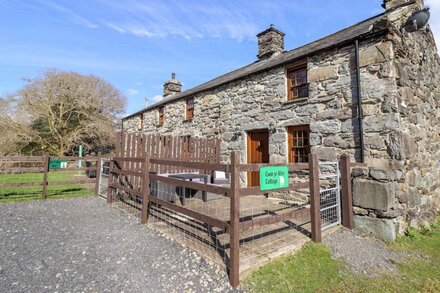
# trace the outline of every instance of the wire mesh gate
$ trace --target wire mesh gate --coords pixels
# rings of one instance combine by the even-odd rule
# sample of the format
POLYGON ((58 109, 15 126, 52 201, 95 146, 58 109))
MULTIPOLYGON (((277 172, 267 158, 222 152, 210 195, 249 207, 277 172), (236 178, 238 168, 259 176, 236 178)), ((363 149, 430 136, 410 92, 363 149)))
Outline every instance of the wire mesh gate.
POLYGON ((110 165, 110 159, 106 159, 102 158, 99 166, 97 166, 99 173, 100 171, 100 176, 98 176, 98 195, 102 197, 107 198, 108 181, 110 165))
POLYGON ((341 211, 340 188, 340 179, 339 162, 319 162, 319 169, 320 172, 319 177, 320 185, 321 229, 325 230, 337 225, 341 224, 341 211))

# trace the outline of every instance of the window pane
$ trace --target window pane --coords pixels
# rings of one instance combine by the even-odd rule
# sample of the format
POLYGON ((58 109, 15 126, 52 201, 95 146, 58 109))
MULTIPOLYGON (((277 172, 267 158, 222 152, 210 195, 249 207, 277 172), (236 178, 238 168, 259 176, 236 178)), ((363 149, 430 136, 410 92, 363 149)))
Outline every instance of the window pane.
POLYGON ((194 98, 187 98, 186 101, 186 119, 192 119, 194 115, 194 98))
POLYGON ((304 67, 287 71, 287 75, 288 83, 287 81, 289 95, 289 99, 294 99, 298 98, 307 97, 308 96, 307 75, 307 70, 306 66, 304 67))
POLYGON ((303 69, 303 70, 298 71, 297 75, 298 77, 297 76, 299 83, 297 84, 303 84, 307 83, 307 71, 303 69))
POLYGON ((304 126, 300 126, 296 127, 289 127, 288 130, 290 134, 291 139, 289 141, 289 152, 290 152, 289 156, 291 163, 301 163, 308 162, 308 155, 310 151, 309 136, 310 138, 308 127, 304 126))
POLYGON ((298 97, 307 97, 308 95, 308 87, 307 85, 303 85, 297 88, 298 90, 298 97))
POLYGON ((161 107, 158 109, 159 115, 159 125, 162 125, 164 121, 164 109, 165 108, 161 107))

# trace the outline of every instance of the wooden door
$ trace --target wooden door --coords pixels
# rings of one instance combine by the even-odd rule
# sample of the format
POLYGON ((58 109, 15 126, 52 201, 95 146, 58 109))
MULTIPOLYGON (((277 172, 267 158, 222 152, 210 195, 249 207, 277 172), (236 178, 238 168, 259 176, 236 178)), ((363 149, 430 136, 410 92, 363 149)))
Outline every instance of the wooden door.
MULTIPOLYGON (((249 131, 247 139, 247 160, 249 164, 264 163, 269 163, 269 134, 267 130, 257 130, 255 131, 249 131)), ((248 172, 248 187, 255 186, 259 186, 260 182, 259 177, 259 172, 248 172)))

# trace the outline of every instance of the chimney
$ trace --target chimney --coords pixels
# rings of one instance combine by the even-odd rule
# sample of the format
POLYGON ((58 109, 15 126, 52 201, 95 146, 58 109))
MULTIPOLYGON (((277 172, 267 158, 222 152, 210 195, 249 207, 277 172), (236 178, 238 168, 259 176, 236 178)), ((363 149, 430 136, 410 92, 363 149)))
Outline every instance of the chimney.
POLYGON ((261 60, 265 59, 281 54, 284 50, 284 38, 285 34, 282 32, 274 28, 272 23, 269 28, 261 33, 257 34, 258 42, 258 53, 257 57, 261 60))
POLYGON ((384 0, 382 6, 386 11, 396 8, 405 4, 416 2, 422 5, 420 6, 423 7, 424 7, 424 1, 422 0, 416 0, 418 1, 410 0, 384 0))
POLYGON ((168 96, 174 95, 181 92, 181 90, 182 84, 174 78, 176 78, 175 72, 171 74, 171 79, 168 81, 164 83, 163 96, 164 98, 168 96))

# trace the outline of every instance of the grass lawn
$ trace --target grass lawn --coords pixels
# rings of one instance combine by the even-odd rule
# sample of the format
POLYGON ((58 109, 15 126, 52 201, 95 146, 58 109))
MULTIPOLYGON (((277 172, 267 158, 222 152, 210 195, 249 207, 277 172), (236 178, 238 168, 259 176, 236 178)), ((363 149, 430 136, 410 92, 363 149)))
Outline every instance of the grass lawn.
MULTIPOLYGON (((50 181, 67 181, 83 179, 89 179, 83 175, 85 174, 82 170, 80 174, 83 176, 74 176, 79 174, 79 171, 61 171, 57 172, 50 172, 48 175, 47 198, 61 198, 91 195, 94 191, 94 186, 88 186, 84 184, 62 185, 51 185, 50 181)), ((39 199, 41 196, 42 190, 42 186, 29 186, 27 187, 22 187, 0 188, 0 202, 21 201, 39 199)), ((0 174, 0 184, 12 183, 42 182, 44 173, 24 173, 22 174, 0 174)))
POLYGON ((397 250, 414 254, 421 255, 421 257, 409 256, 407 262, 398 266, 399 272, 394 275, 384 273, 381 277, 371 278, 352 273, 342 261, 332 259, 328 248, 321 244, 309 243, 297 254, 279 259, 253 272, 245 281, 251 292, 440 292, 440 219, 430 230, 419 232, 410 229, 406 236, 400 238, 390 246, 397 250))

